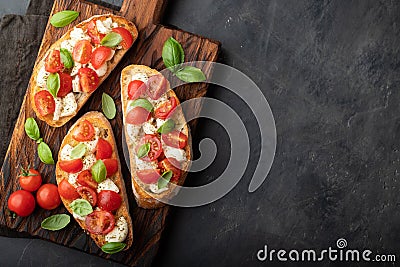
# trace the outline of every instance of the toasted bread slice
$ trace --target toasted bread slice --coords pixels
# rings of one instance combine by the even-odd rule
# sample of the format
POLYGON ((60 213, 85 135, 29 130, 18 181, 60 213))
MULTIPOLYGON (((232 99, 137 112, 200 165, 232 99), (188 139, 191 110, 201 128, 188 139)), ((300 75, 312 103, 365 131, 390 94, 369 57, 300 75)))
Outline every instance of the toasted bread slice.
MULTIPOLYGON (((110 178, 119 189, 119 194, 122 199, 122 204, 114 213, 115 223, 117 219, 122 216, 126 219, 128 227, 128 233, 126 238, 123 242, 126 244, 125 251, 132 245, 133 238, 132 223, 129 211, 129 207, 127 195, 124 180, 121 171, 121 167, 120 163, 114 135, 110 123, 101 112, 88 112, 83 116, 72 126, 63 140, 59 151, 58 160, 56 167, 56 179, 58 184, 64 179, 69 180, 69 174, 60 168, 59 163, 61 160, 61 150, 68 144, 75 147, 79 142, 72 138, 72 134, 75 127, 84 120, 88 121, 95 127, 102 130, 102 135, 101 137, 110 143, 113 150, 111 158, 118 160, 118 171, 110 178)), ((91 237, 100 248, 105 244, 106 244, 105 235, 100 235, 89 233, 91 237)), ((62 201, 66 209, 73 215, 73 212, 69 205, 70 205, 72 201, 64 198, 61 196, 62 201)), ((82 228, 83 230, 87 231, 85 224, 85 220, 81 220, 76 217, 76 220, 82 228)), ((80 184, 76 183, 75 186, 80 184)))
MULTIPOLYGON (((120 26, 128 30, 132 35, 134 42, 137 38, 138 32, 136 27, 133 23, 122 17, 111 14, 104 15, 96 15, 78 24, 72 28, 58 40, 54 43, 51 46, 41 59, 38 61, 33 70, 29 85, 29 93, 32 106, 38 118, 44 121, 49 125, 53 127, 59 127, 63 125, 76 115, 78 112, 90 97, 92 93, 81 93, 80 97, 76 100, 77 104, 77 108, 72 115, 59 118, 59 120, 55 121, 53 119, 53 114, 43 116, 39 113, 35 103, 34 97, 36 93, 44 89, 37 85, 37 79, 39 72, 44 65, 49 52, 55 49, 59 49, 62 42, 70 39, 70 33, 76 28, 86 29, 87 25, 93 20, 103 20, 110 18, 120 26)), ((107 73, 103 76, 99 77, 99 83, 98 88, 101 84, 109 75, 116 66, 127 51, 127 49, 117 49, 112 59, 107 62, 107 73)))
MULTIPOLYGON (((126 67, 122 70, 120 83, 121 85, 121 95, 124 127, 126 143, 129 150, 130 168, 132 179, 132 188, 137 202, 140 207, 148 209, 155 209, 166 205, 157 199, 167 200, 177 194, 176 185, 182 185, 186 178, 191 158, 191 140, 190 131, 184 116, 178 99, 174 91, 171 90, 169 82, 167 81, 167 89, 165 93, 167 98, 175 97, 177 101, 177 107, 174 112, 173 118, 176 124, 176 128, 179 128, 181 132, 188 137, 187 145, 182 149, 185 151, 186 159, 181 167, 181 176, 176 184, 170 183, 169 184, 168 190, 156 194, 144 189, 144 185, 138 178, 135 170, 137 170, 135 158, 137 142, 130 137, 127 129, 126 118, 128 106, 128 86, 131 81, 133 75, 141 74, 143 73, 148 77, 155 75, 161 75, 161 73, 145 65, 131 65, 126 67)), ((140 130, 138 138, 144 136, 143 129, 140 130)))

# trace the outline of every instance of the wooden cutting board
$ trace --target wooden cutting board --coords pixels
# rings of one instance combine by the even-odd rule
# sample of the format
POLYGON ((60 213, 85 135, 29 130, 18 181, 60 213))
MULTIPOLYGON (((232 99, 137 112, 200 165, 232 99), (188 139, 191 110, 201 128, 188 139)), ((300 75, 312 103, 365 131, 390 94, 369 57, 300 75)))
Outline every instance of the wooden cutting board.
MULTIPOLYGON (((157 210, 145 210, 137 207, 132 193, 130 173, 125 163, 122 148, 122 117, 119 80, 121 69, 130 64, 144 64, 160 70, 164 68, 161 56, 162 48, 165 41, 171 36, 178 40, 182 44, 186 56, 185 61, 216 61, 220 47, 218 42, 176 29, 172 29, 158 24, 166 5, 166 0, 125 0, 120 11, 112 10, 96 4, 77 0, 56 0, 50 16, 62 10, 75 10, 80 12, 78 19, 70 25, 61 29, 56 29, 48 23, 39 52, 38 59, 42 57, 51 44, 61 37, 67 30, 82 21, 94 15, 112 13, 123 16, 134 22, 138 29, 139 35, 135 43, 106 81, 99 87, 75 118, 61 128, 53 128, 37 119, 42 136, 50 146, 56 159, 60 144, 68 129, 77 119, 88 111, 95 110, 101 111, 101 98, 102 92, 106 92, 112 96, 116 102, 117 108, 117 117, 111 121, 116 139, 124 177, 129 197, 131 214, 133 221, 134 240, 132 248, 128 251, 111 256, 102 252, 95 244, 82 230, 74 220, 65 229, 53 232, 41 229, 40 224, 43 219, 53 214, 67 212, 62 205, 54 211, 46 211, 38 207, 31 216, 24 218, 18 217, 13 219, 7 210, 7 200, 10 194, 19 189, 18 180, 19 166, 33 166, 41 172, 45 183, 55 183, 55 166, 42 164, 37 155, 35 142, 29 139, 24 131, 24 123, 27 117, 36 117, 26 93, 21 109, 3 165, 0 175, 1 180, 0 225, 24 233, 106 258, 132 266, 149 266, 157 252, 159 241, 165 225, 169 208, 165 207, 157 210)), ((207 90, 208 84, 192 84, 179 87, 175 90, 181 101, 196 97, 204 96, 207 90)), ((201 106, 196 105, 189 111, 199 115, 201 106)), ((192 121, 190 125, 193 133, 196 121, 192 121)), ((210 69, 206 66, 204 70, 210 76, 210 69)), ((10 90, 18 90, 21 88, 10 88, 10 90)))

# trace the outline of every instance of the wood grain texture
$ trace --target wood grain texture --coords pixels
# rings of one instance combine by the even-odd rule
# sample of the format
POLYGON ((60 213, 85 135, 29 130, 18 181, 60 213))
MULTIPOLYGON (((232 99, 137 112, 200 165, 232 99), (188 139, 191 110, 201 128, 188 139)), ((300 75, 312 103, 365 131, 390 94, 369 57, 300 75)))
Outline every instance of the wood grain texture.
MULTIPOLYGON (((129 64, 143 64, 160 70, 164 68, 161 56, 162 45, 171 35, 181 43, 185 51, 187 61, 216 61, 220 46, 218 42, 176 29, 167 28, 158 24, 166 4, 165 0, 126 0, 119 12, 90 3, 76 0, 56 0, 52 10, 52 14, 62 10, 69 9, 80 11, 80 15, 74 23, 62 29, 57 29, 48 24, 42 42, 37 61, 42 57, 50 45, 59 38, 70 28, 93 15, 112 13, 123 16, 135 23, 139 32, 139 36, 136 42, 109 77, 96 91, 75 118, 62 127, 53 129, 41 121, 37 120, 43 139, 49 144, 56 159, 61 142, 71 125, 80 117, 88 111, 93 110, 101 111, 101 93, 105 92, 111 95, 115 100, 117 107, 117 117, 111 121, 119 150, 123 174, 129 197, 129 202, 133 224, 134 241, 131 250, 111 256, 104 254, 74 221, 63 230, 54 232, 47 231, 40 228, 40 222, 45 218, 53 214, 67 212, 63 206, 51 211, 47 211, 37 208, 31 217, 12 219, 7 210, 7 200, 10 194, 19 188, 17 183, 18 167, 30 164, 40 171, 45 182, 55 183, 55 166, 45 165, 40 162, 36 152, 36 143, 28 138, 24 131, 24 123, 26 118, 35 116, 26 94, 21 109, 3 165, 0 175, 1 180, 0 225, 17 231, 90 253, 113 259, 118 262, 132 266, 149 266, 157 250, 160 237, 165 225, 169 207, 153 210, 145 210, 137 207, 131 190, 131 180, 129 171, 124 160, 122 148, 122 116, 119 79, 121 70, 129 64)), ((208 84, 192 84, 178 87, 175 91, 181 102, 191 98, 204 96, 207 90, 208 84)), ((201 106, 193 106, 192 112, 197 115, 200 111, 201 106)), ((203 70, 210 76, 210 65, 205 65, 203 70)), ((192 134, 197 121, 191 121, 192 134)))

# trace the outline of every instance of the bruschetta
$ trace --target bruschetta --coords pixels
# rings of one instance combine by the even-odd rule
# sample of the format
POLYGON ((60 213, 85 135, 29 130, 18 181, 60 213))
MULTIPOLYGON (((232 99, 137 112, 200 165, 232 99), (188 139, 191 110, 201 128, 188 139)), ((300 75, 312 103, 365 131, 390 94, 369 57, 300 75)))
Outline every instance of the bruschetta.
POLYGON ((108 242, 118 242, 125 243, 128 250, 132 243, 132 222, 129 212, 128 200, 124 182, 121 172, 121 168, 113 132, 111 126, 102 113, 96 112, 88 112, 72 126, 63 140, 59 152, 56 167, 56 178, 61 199, 65 207, 73 216, 82 228, 89 234, 100 248, 108 242))
POLYGON ((191 142, 189 130, 177 97, 175 93, 170 87, 169 81, 159 72, 146 66, 140 65, 131 65, 124 68, 121 74, 121 92, 125 138, 129 153, 130 168, 132 179, 132 189, 139 207, 151 209, 164 206, 163 202, 158 200, 163 199, 167 200, 177 194, 176 185, 182 185, 186 177, 191 157, 191 142))
POLYGON ((109 14, 94 16, 78 24, 72 28, 50 47, 34 68, 29 87, 30 100, 37 117, 53 127, 60 127, 74 117, 90 96, 108 76, 137 38, 138 33, 134 24, 122 17, 109 14))

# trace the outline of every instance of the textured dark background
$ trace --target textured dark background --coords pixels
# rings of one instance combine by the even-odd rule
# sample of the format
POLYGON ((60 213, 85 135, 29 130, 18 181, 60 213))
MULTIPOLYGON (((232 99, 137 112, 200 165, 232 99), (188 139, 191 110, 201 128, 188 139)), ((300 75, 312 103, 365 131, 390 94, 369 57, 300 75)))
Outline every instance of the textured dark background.
MULTIPOLYGON (((272 249, 313 248, 320 250, 335 245, 337 238, 346 238, 349 248, 367 248, 377 253, 400 255, 400 181, 399 177, 400 157, 400 56, 400 3, 396 1, 327 1, 309 0, 250 1, 231 0, 219 1, 175 0, 170 2, 163 22, 222 42, 221 62, 226 63, 246 73, 257 83, 267 98, 275 116, 278 138, 276 157, 268 178, 256 193, 248 194, 247 189, 259 153, 257 127, 251 112, 236 96, 221 88, 211 87, 209 96, 222 100, 237 110, 249 130, 253 154, 246 174, 237 187, 221 200, 203 207, 186 209, 173 207, 154 266, 252 266, 267 265, 256 260, 256 252, 266 244, 272 249)), ((0 266, 108 265, 104 260, 39 240, 2 238, 0 240, 0 266)), ((7 119, 1 122, 1 158, 3 156, 29 75, 29 65, 13 74, 8 66, 16 63, 2 54, 0 116, 7 119), (5 80, 20 86, 15 98, 10 98, 5 80)), ((195 146, 203 137, 210 137, 218 143, 219 153, 217 160, 207 170, 190 176, 188 184, 202 184, 215 178, 222 172, 229 155, 229 147, 224 130, 214 123, 202 119, 195 137, 195 146)), ((33 23, 40 24, 43 17, 32 17, 32 14, 46 15, 50 6, 43 0, 41 8, 30 8, 31 17, 8 17, 2 20, 1 50, 10 49, 10 23, 21 29, 33 23)), ((0 13, 16 12, 25 14, 26 0, 0 2, 0 13)), ((33 52, 38 43, 25 41, 33 52)), ((33 62, 35 54, 18 60, 33 62)), ((25 33, 21 30, 15 34, 25 33)))

